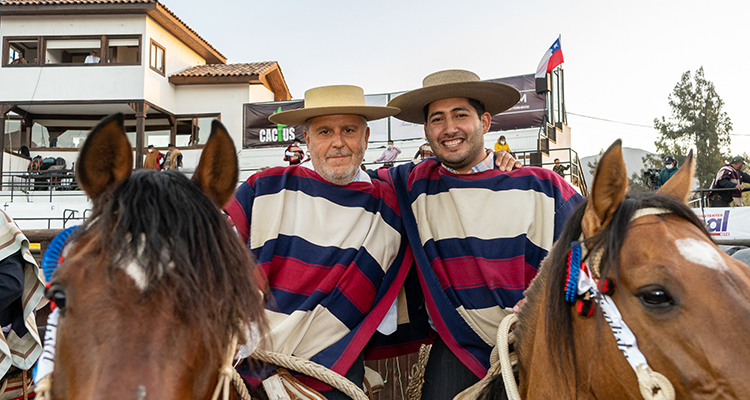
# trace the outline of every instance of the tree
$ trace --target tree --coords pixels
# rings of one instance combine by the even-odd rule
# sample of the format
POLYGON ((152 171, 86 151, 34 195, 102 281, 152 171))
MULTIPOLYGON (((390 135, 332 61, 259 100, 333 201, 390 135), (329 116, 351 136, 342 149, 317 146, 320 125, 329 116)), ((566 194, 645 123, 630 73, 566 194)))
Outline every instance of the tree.
POLYGON ((690 147, 696 149, 696 175, 702 187, 706 188, 710 185, 716 171, 729 157, 730 133, 732 129, 732 123, 726 112, 721 111, 724 103, 717 93, 713 83, 705 78, 703 67, 699 67, 692 79, 690 71, 685 72, 669 97, 669 104, 673 112, 669 120, 663 117, 654 119, 654 125, 661 135, 655 143, 657 152, 662 155, 673 155, 681 166, 690 147))
POLYGON ((595 171, 598 164, 598 160, 600 159, 604 152, 604 149, 600 149, 598 156, 595 157, 593 161, 591 161, 587 162, 587 166, 589 169, 589 173, 593 176, 595 175, 595 171))

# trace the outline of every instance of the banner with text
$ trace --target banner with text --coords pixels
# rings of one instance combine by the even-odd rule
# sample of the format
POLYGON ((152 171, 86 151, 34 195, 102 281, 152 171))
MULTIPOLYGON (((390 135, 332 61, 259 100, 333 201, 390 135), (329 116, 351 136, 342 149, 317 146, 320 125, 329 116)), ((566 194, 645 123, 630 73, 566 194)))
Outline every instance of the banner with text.
POLYGON ((302 108, 304 103, 301 99, 295 101, 283 101, 264 103, 245 104, 244 115, 244 127, 243 148, 247 148, 265 146, 275 146, 292 144, 295 139, 304 142, 303 132, 304 126, 289 126, 281 124, 276 124, 269 121, 268 117, 279 112, 302 108))
POLYGON ((750 240, 750 207, 732 207, 730 208, 705 208, 702 210, 698 208, 693 209, 699 218, 704 221, 712 237, 718 242, 723 243, 734 240, 750 240))
MULTIPOLYGON (((279 112, 303 107, 303 100, 244 104, 244 129, 243 148, 248 148, 262 146, 275 146, 291 144, 295 137, 303 143, 303 126, 288 126, 271 123, 268 119, 270 115, 279 112)), ((535 93, 535 83, 533 74, 490 80, 503 83, 513 86, 521 92, 521 98, 515 106, 504 112, 493 117, 490 131, 499 131, 528 128, 541 126, 546 110, 546 95, 535 93)), ((393 117, 369 122, 370 132, 369 142, 384 142, 390 139, 395 140, 416 139, 424 137, 424 129, 422 125, 405 122, 393 117)), ((373 106, 385 106, 389 100, 405 92, 396 92, 391 94, 365 95, 365 104, 373 106)))

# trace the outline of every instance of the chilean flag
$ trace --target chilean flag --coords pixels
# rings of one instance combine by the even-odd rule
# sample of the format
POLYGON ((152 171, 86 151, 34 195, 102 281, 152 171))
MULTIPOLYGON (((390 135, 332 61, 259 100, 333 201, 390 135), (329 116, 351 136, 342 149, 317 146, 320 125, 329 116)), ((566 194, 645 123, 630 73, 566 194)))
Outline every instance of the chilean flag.
POLYGON ((557 66, 564 62, 563 55, 561 48, 561 41, 559 37, 547 51, 546 51, 539 64, 535 76, 537 78, 543 78, 557 66))

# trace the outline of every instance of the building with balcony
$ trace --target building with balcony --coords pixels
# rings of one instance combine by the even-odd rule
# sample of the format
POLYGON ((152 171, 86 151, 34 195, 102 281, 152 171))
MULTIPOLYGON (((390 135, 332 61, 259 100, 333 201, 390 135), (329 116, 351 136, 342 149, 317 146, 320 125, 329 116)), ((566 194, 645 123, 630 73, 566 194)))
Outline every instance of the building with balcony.
MULTIPOLYGON (((0 127, 5 159, 25 145, 31 154, 65 159, 67 169, 72 169, 80 147, 91 128, 103 117, 119 111, 125 115, 127 133, 134 148, 136 167, 142 166, 145 146, 151 144, 164 150, 170 142, 183 150, 185 167, 195 166, 201 148, 208 138, 211 120, 218 117, 235 137, 237 148, 242 148, 243 103, 288 100, 291 96, 278 63, 272 61, 227 65, 227 58, 160 2, 153 0, 0 0, 0 37, 2 41, 2 57, 0 65, 0 113, 5 121, 0 127)), ((7 160, 0 165, 6 171, 11 167, 7 160)))

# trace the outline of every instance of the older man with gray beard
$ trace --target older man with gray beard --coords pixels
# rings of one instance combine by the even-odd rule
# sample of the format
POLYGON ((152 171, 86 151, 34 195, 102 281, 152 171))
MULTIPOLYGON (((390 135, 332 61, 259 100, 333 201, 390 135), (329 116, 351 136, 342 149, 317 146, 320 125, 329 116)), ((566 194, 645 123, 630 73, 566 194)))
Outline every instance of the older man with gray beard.
MULTIPOLYGON (((379 181, 373 181, 360 169, 370 132, 367 121, 396 115, 398 108, 365 106, 363 89, 355 86, 327 86, 306 91, 304 108, 277 113, 270 117, 271 122, 294 126, 305 126, 304 135, 311 159, 298 165, 269 169, 253 175, 242 184, 226 208, 244 242, 257 259, 259 272, 265 276, 270 297, 266 305, 266 314, 271 330, 264 350, 311 360, 345 376, 361 388, 364 370, 362 350, 376 330, 388 335, 396 329, 395 309, 391 310, 412 260, 402 237, 401 220, 393 188, 379 181)), ((244 362, 237 368, 252 386, 256 386, 276 368, 244 362)), ((342 393, 312 378, 297 375, 300 381, 331 399, 347 397, 342 393)))

